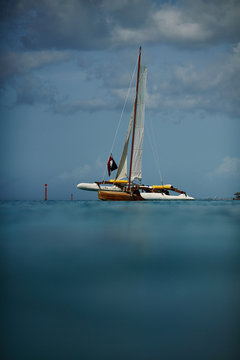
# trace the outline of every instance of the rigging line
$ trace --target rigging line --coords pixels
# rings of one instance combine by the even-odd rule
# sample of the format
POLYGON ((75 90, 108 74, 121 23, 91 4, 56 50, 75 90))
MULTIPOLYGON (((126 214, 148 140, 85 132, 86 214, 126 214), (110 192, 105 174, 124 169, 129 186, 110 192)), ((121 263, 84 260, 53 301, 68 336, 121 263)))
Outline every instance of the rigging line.
POLYGON ((155 132, 153 130, 152 118, 150 118, 150 123, 152 134, 153 141, 155 149, 156 156, 157 160, 158 172, 163 186, 163 180, 162 173, 160 169, 160 163, 161 163, 158 150, 157 149, 156 139, 155 132))
MULTIPOLYGON (((111 149, 110 154, 112 153, 115 143, 117 135, 122 119, 123 115, 126 105, 129 95, 130 91, 134 76, 135 75, 138 62, 138 57, 137 59, 134 70, 133 71, 129 86, 123 107, 117 127, 115 133, 111 149)), ((107 168, 105 167, 103 178, 103 181, 106 175, 107 168)))
POLYGON ((160 169, 158 165, 156 153, 152 143, 152 141, 149 129, 148 130, 148 126, 147 128, 146 126, 147 134, 151 147, 154 159, 155 162, 157 166, 157 170, 160 178, 161 183, 163 184, 163 180, 161 174, 160 169))
POLYGON ((147 133, 152 150, 154 158, 157 168, 158 173, 160 178, 161 183, 163 186, 163 180, 162 175, 161 173, 159 163, 160 165, 160 160, 158 155, 158 151, 157 151, 155 139, 152 125, 152 121, 150 117, 151 132, 148 127, 146 127, 147 133))

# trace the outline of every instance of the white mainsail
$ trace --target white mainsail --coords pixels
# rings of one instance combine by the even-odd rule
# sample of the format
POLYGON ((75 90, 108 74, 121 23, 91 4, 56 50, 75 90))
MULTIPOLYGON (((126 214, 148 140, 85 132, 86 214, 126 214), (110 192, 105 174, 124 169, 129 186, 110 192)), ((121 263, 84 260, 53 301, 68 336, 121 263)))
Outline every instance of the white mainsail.
POLYGON ((139 85, 137 98, 136 113, 135 128, 135 132, 133 150, 132 170, 131 175, 131 182, 135 179, 141 181, 142 177, 142 155, 143 145, 144 129, 145 107, 146 80, 147 76, 147 68, 144 66, 140 66, 139 81, 139 85))
MULTIPOLYGON (((133 151, 133 156, 132 169, 131 182, 135 179, 141 181, 142 175, 142 153, 143 143, 144 129, 145 107, 145 98, 146 86, 147 68, 144 66, 140 66, 139 81, 138 95, 137 100, 136 110, 135 131, 133 151)), ((115 179, 119 180, 123 179, 127 177, 127 157, 129 141, 131 131, 134 117, 134 108, 133 108, 128 129, 125 141, 121 158, 119 165, 117 174, 115 179)))
POLYGON ((115 179, 117 180, 121 180, 122 179, 127 178, 127 157, 129 140, 132 126, 134 115, 134 107, 132 111, 132 112, 128 129, 124 145, 122 153, 121 158, 119 165, 117 174, 115 179))

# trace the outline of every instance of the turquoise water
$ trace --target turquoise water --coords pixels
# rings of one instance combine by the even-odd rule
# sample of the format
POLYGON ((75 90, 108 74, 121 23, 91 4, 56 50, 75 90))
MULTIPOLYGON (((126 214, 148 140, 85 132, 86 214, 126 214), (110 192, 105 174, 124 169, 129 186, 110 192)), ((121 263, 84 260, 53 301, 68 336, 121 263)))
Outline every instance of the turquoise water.
POLYGON ((240 289, 239 284, 240 256, 240 201, 149 202, 117 203, 94 201, 75 201, 17 202, 1 202, 0 208, 1 224, 1 275, 3 287, 2 307, 4 311, 2 325, 5 359, 23 360, 68 359, 98 360, 119 359, 197 359, 236 359, 238 354, 240 289))

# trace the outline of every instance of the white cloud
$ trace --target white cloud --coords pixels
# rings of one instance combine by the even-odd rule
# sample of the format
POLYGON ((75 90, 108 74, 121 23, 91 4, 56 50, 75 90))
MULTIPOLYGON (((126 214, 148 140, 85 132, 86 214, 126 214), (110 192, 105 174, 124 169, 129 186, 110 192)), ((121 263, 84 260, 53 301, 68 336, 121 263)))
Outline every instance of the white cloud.
POLYGON ((206 64, 204 68, 199 68, 195 65, 190 64, 179 66, 174 66, 170 69, 171 77, 167 73, 168 78, 165 78, 165 74, 155 74, 152 85, 148 85, 148 100, 147 105, 151 108, 158 110, 173 109, 189 111, 200 110, 230 115, 234 117, 240 117, 240 111, 240 42, 233 48, 232 53, 225 57, 225 61, 217 62, 214 58, 211 62, 206 64))
POLYGON ((153 24, 156 34, 156 36, 175 41, 183 41, 190 42, 195 41, 199 42, 207 40, 211 35, 210 31, 204 28, 203 25, 185 16, 183 11, 180 9, 172 7, 166 7, 157 12, 152 15, 153 24))
POLYGON ((92 179, 89 181, 94 181, 98 178, 104 175, 100 173, 103 172, 106 165, 102 160, 98 157, 94 163, 92 164, 85 164, 79 167, 73 169, 69 171, 66 171, 62 173, 58 176, 58 179, 63 182, 71 181, 77 184, 78 182, 83 181, 85 180, 83 179, 92 179))
POLYGON ((137 27, 125 26, 121 23, 116 24, 112 31, 112 43, 123 44, 134 44, 146 42, 168 42, 182 46, 199 46, 199 44, 216 43, 221 39, 231 40, 233 42, 237 40, 239 31, 240 3, 234 0, 224 1, 211 1, 207 2, 202 0, 188 1, 190 0, 184 0, 175 5, 167 4, 160 6, 153 2, 154 6, 149 7, 150 11, 146 15, 145 21, 137 27))
POLYGON ((208 173, 208 176, 212 178, 212 177, 233 176, 239 175, 240 177, 240 158, 227 156, 223 158, 223 159, 219 166, 217 167, 212 171, 208 173))

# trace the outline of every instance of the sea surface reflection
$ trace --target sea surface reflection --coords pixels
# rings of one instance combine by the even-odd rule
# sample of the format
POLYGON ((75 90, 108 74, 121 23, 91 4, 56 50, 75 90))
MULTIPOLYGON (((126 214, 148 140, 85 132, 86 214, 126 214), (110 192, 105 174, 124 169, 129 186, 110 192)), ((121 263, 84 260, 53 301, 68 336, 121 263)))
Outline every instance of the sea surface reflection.
POLYGON ((232 201, 220 201, 113 203, 94 201, 55 201, 37 202, 1 202, 0 208, 1 224, 1 269, 3 288, 3 326, 5 359, 23 360, 62 359, 97 359, 101 360, 116 359, 192 359, 224 359, 229 360, 236 359, 238 354, 239 314, 240 227, 239 223, 240 203, 232 201))

